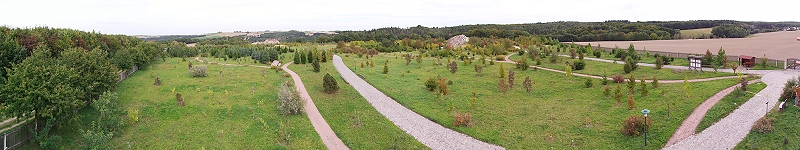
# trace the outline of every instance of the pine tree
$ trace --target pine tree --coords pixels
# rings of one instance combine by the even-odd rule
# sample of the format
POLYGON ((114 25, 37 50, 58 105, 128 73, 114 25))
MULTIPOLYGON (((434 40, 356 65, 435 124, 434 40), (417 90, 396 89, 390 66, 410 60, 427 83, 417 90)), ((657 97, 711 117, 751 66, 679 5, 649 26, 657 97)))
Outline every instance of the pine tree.
POLYGON ((500 78, 498 82, 498 91, 504 94, 505 97, 507 91, 509 90, 509 86, 508 85, 505 81, 505 79, 501 78, 500 78))
POLYGON ((337 92, 339 89, 337 82, 330 74, 326 73, 326 74, 323 79, 323 83, 324 91, 325 93, 329 93, 329 94, 337 92))
POLYGON ((658 88, 658 84, 659 85, 657 76, 654 75, 652 81, 653 79, 652 84, 653 88, 658 88))
POLYGON ((635 109, 635 102, 632 96, 632 92, 631 94, 629 94, 628 102, 629 108, 629 110, 631 110, 635 109))
POLYGON ((526 90, 526 92, 530 93, 532 90, 532 81, 531 81, 529 76, 526 76, 525 80, 523 81, 523 85, 526 90))
POLYGON ((503 63, 501 63, 500 66, 499 70, 500 68, 500 78, 505 79, 505 73, 503 65, 503 63))
POLYGON ((314 72, 320 72, 320 65, 318 61, 314 60, 312 62, 312 67, 314 72))
POLYGON ((386 60, 384 66, 383 70, 383 74, 388 74, 389 70, 388 65, 388 60, 386 60))
POLYGON ((629 93, 634 93, 636 84, 635 76, 632 73, 628 81, 628 85, 629 93))
POLYGON ((621 103, 621 99, 622 95, 621 92, 621 88, 620 84, 618 84, 614 92, 614 96, 617 102, 617 103, 621 103))
POLYGON ((640 85, 642 90, 641 89, 641 94, 643 97, 648 95, 648 91, 647 84, 646 85, 645 80, 641 80, 641 81, 640 85))
POLYGON ((294 63, 298 64, 302 64, 301 58, 300 57, 300 53, 299 51, 295 51, 294 59, 294 63))

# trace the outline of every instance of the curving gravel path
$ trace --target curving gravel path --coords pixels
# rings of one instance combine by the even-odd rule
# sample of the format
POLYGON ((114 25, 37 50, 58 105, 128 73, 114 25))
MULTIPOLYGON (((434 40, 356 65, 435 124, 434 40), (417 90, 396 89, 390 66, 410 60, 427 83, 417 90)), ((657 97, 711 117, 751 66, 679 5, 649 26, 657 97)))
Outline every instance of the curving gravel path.
POLYGON ((471 137, 442 126, 418 114, 403 106, 380 91, 359 77, 344 64, 341 57, 334 55, 333 60, 334 66, 348 84, 352 85, 376 110, 386 117, 396 125, 422 143, 433 149, 479 149, 483 150, 490 149, 503 149, 505 148, 477 140, 471 137))
MULTIPOLYGON (((741 86, 740 84, 736 84, 717 93, 706 100, 696 107, 692 112, 681 124, 676 130, 672 136, 671 136, 666 145, 671 145, 676 143, 694 134, 699 124, 707 113, 707 111, 723 98, 730 93, 736 88, 741 86)), ((762 82, 759 80, 752 80, 748 82, 751 84, 757 82, 762 82)))
POLYGON ((727 116, 698 134, 689 136, 683 140, 677 142, 673 145, 667 145, 664 149, 732 149, 749 133, 751 128, 755 121, 762 117, 777 104, 779 98, 784 84, 788 79, 796 77, 800 75, 800 71, 794 70, 786 70, 782 71, 772 71, 762 76, 762 82, 766 83, 767 87, 758 93, 748 101, 732 112, 727 116))

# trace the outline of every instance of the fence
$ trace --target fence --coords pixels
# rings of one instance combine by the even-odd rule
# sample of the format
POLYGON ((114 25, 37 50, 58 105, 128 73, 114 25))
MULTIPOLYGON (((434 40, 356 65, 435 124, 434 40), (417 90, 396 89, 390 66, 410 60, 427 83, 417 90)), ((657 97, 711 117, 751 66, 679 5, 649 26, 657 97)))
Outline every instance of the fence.
POLYGON ((19 123, 18 123, 6 129, 13 129, 6 133, 1 137, 3 142, 3 149, 5 150, 14 148, 21 145, 25 142, 33 137, 33 134, 29 131, 33 130, 38 132, 38 120, 29 119, 19 123))
POLYGON ((119 78, 118 82, 122 82, 121 81, 127 78, 139 69, 138 65, 134 65, 134 67, 129 71, 121 71, 119 75, 119 78))
MULTIPOLYGON (((651 51, 647 51, 652 55, 658 54, 662 56, 666 56, 676 58, 689 58, 687 57, 691 55, 702 56, 706 54, 703 54, 683 53, 671 52, 651 51)), ((780 68, 784 68, 785 60, 784 60, 767 59, 767 63, 765 64, 772 66, 774 63, 774 66, 780 68)), ((741 61, 738 56, 733 56, 727 55, 729 61, 732 62, 741 62, 741 61)), ((611 48, 601 47, 600 50, 605 51, 607 52, 612 51, 613 48, 611 48)), ((755 59, 757 63, 761 63, 762 62, 762 58, 758 58, 757 55, 755 59)), ((635 51, 639 54, 644 54, 646 53, 642 50, 637 50, 635 51)), ((623 49, 621 50, 625 50, 627 49, 623 49)))
MULTIPOLYGON (((3 147, 4 150, 11 149, 21 145, 22 144, 33 137, 32 133, 28 131, 32 130, 39 132, 38 124, 38 120, 29 119, 16 124, 3 130, 7 130, 1 132, 6 132, 2 135, 3 147)), ((136 65, 129 71, 120 71, 118 83, 127 78, 140 68, 136 65)))

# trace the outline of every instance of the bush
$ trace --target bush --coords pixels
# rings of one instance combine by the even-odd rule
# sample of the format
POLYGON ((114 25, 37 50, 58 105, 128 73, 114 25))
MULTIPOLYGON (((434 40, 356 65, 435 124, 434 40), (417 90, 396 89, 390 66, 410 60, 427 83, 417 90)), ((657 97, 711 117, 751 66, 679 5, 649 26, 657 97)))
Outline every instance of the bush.
POLYGON ((453 125, 456 126, 463 126, 470 127, 472 124, 471 119, 472 117, 470 113, 454 113, 453 116, 454 116, 454 120, 453 125))
POLYGON ((495 60, 500 61, 504 61, 505 60, 505 56, 501 55, 497 55, 496 57, 495 55, 495 60))
POLYGON ((611 92, 610 89, 611 88, 607 85, 606 85, 603 92, 604 96, 605 97, 609 97, 611 92))
POLYGON ((614 83, 621 83, 625 81, 624 77, 622 75, 618 74, 617 74, 613 76, 612 75, 612 79, 614 83))
POLYGON ((655 70, 656 69, 662 69, 662 67, 664 64, 664 63, 663 59, 659 58, 656 58, 655 70))
POLYGON ((594 55, 596 58, 600 58, 602 56, 602 52, 599 50, 595 51, 594 50, 594 55))
POLYGON ((439 76, 435 77, 429 77, 424 84, 427 90, 430 91, 434 91, 438 86, 438 82, 441 77, 437 77, 439 76))
POLYGON ((324 92, 329 94, 337 92, 339 89, 338 83, 337 82, 330 74, 326 73, 326 74, 323 78, 323 82, 324 92))
POLYGON ((620 130, 623 134, 631 137, 635 137, 640 135, 645 131, 645 127, 649 130, 652 123, 652 120, 649 118, 647 118, 646 122, 638 117, 631 115, 629 117, 624 120, 623 121, 623 128, 620 130))
POLYGON ((529 65, 526 58, 522 57, 519 61, 516 62, 516 65, 517 69, 522 70, 527 70, 529 67, 529 65))
POLYGON ((108 131, 104 131, 101 126, 94 123, 96 122, 92 122, 91 127, 92 125, 92 129, 88 130, 81 130, 81 135, 83 138, 83 146, 82 144, 83 149, 108 149, 105 145, 106 142, 110 141, 113 136, 113 133, 108 131))
POLYGON ((449 81, 445 78, 440 78, 438 82, 437 83, 436 90, 435 90, 436 92, 442 94, 440 95, 445 95, 449 94, 449 89, 448 84, 452 84, 452 81, 449 81))
POLYGON ((783 91, 780 97, 780 100, 794 100, 796 96, 794 89, 798 84, 798 78, 793 78, 786 81, 783 91))
POLYGON ((763 117, 756 121, 752 128, 752 130, 760 133, 766 133, 772 131, 774 128, 773 124, 775 119, 763 117))
POLYGON ((585 85, 586 88, 591 88, 593 85, 593 83, 591 79, 590 78, 586 78, 585 85))
POLYGON ((312 60, 312 64, 313 72, 320 72, 320 65, 318 61, 314 60, 313 62, 312 60))
POLYGON ((583 60, 579 60, 579 61, 574 62, 573 66, 574 70, 583 70, 585 68, 586 64, 583 60))
POLYGON ((190 69, 189 70, 189 74, 193 77, 206 77, 207 75, 207 67, 204 65, 197 65, 199 66, 194 66, 190 69))
POLYGON ((278 100, 278 107, 277 105, 279 112, 283 115, 288 115, 299 114, 303 112, 304 101, 300 98, 296 90, 288 85, 287 84, 283 84, 279 87, 278 100))
POLYGON ((633 67, 632 66, 631 61, 626 61, 624 66, 623 71, 627 74, 632 72, 633 71, 633 67))

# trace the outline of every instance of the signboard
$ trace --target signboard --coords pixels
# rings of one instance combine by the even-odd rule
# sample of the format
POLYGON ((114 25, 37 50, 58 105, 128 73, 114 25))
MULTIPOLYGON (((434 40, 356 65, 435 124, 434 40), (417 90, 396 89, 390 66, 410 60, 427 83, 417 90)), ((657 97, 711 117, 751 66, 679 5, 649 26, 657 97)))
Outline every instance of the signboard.
POLYGON ((698 70, 702 71, 702 57, 698 56, 696 56, 692 55, 688 57, 690 63, 689 65, 689 69, 692 70, 698 70))

